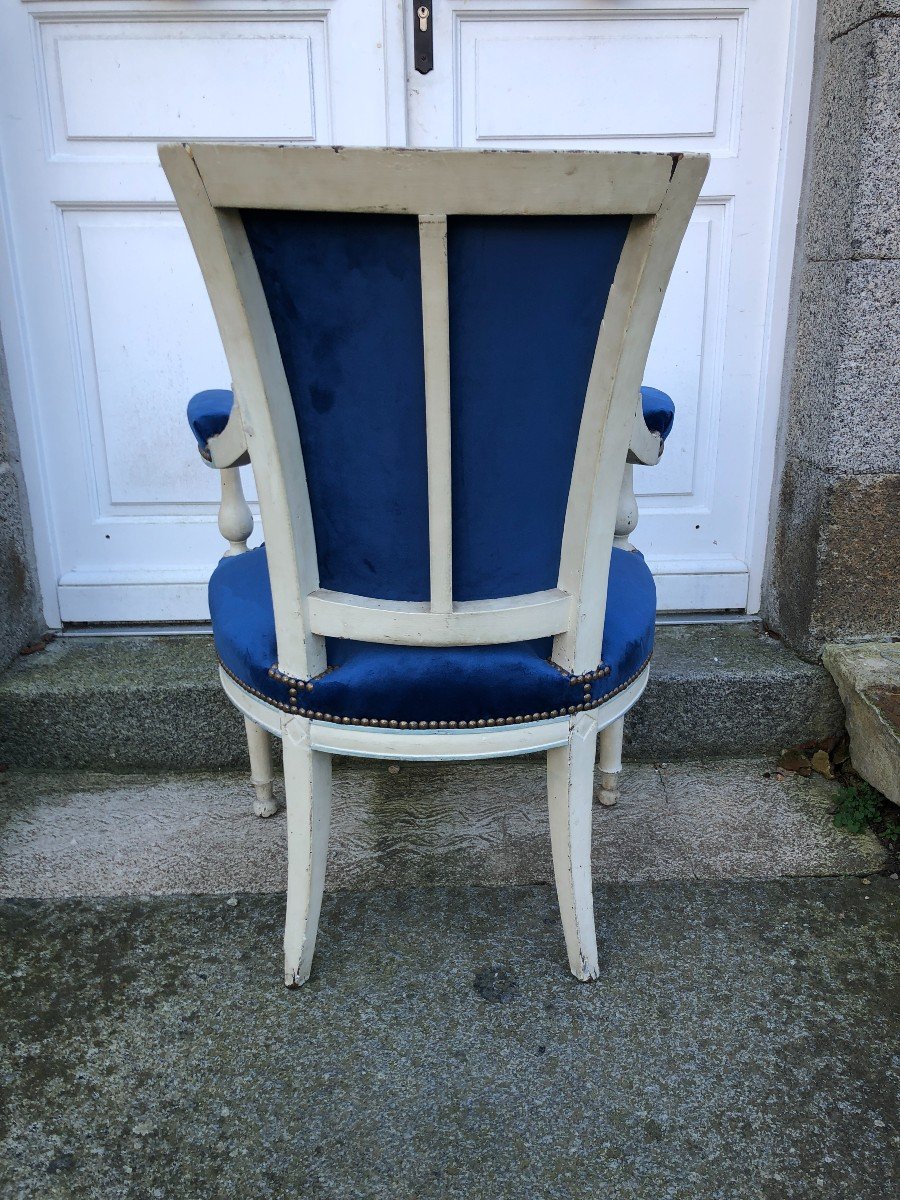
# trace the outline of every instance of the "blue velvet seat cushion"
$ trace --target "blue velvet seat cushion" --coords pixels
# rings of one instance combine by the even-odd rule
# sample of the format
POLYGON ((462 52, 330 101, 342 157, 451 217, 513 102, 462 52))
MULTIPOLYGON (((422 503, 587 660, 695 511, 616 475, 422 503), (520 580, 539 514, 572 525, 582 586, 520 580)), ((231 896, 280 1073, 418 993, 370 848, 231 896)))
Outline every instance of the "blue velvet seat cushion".
POLYGON ((674 424, 675 408, 673 401, 667 394, 654 388, 642 386, 641 390, 642 407, 644 420, 649 429, 660 434, 663 441, 667 438, 674 424))
POLYGON ((327 639, 328 672, 310 681, 291 681, 270 672, 277 664, 273 609, 265 546, 221 561, 210 579, 209 598, 217 654, 228 673, 247 690, 285 710, 348 723, 453 726, 541 719, 598 705, 629 683, 643 668, 652 652, 656 601, 653 577, 639 552, 612 550, 601 665, 587 677, 573 678, 549 662, 553 639, 463 648, 431 648, 395 646, 327 639))
POLYGON ((233 394, 230 390, 212 389, 199 392, 191 398, 187 406, 187 416, 188 422, 201 449, 205 449, 209 438, 217 435, 223 431, 228 422, 233 404, 233 394))

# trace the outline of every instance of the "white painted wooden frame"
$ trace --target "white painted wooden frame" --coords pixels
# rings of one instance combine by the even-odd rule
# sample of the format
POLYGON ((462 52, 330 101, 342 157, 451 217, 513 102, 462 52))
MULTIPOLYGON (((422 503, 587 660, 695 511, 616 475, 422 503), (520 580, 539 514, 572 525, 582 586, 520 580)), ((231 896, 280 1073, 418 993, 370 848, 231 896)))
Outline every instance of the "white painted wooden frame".
MULTIPOLYGON (((708 156, 638 153, 422 151, 202 143, 160 146, 160 158, 181 210, 208 288, 234 382, 235 408, 227 428, 208 445, 213 466, 232 468, 248 454, 254 469, 268 548, 279 671, 304 681, 326 669, 325 636, 407 645, 464 646, 554 637, 552 660, 565 671, 583 675, 600 663, 609 562, 615 536, 622 543, 622 482, 631 480, 625 461, 656 462, 662 445, 642 424, 639 390, 651 340, 674 261, 708 167, 708 156), (241 208, 410 214, 419 220, 423 311, 431 596, 427 603, 402 603, 320 589, 314 534, 296 417, 268 308, 240 215, 241 208), (605 310, 586 393, 565 519, 558 586, 548 591, 476 602, 455 603, 452 593, 450 399, 447 216, 467 213, 485 215, 606 214, 632 217, 605 310)), ((285 981, 303 983, 310 970, 326 863, 331 753, 414 759, 467 759, 546 751, 554 864, 571 971, 583 980, 598 973, 590 878, 590 815, 596 741, 600 733, 601 797, 612 803, 621 762, 622 720, 647 683, 647 669, 599 708, 543 721, 468 730, 400 730, 322 721, 283 711, 248 693, 222 671, 223 687, 248 720, 252 772, 259 799, 257 811, 271 811, 271 762, 262 729, 283 737, 289 844, 288 916, 285 937, 285 981)))

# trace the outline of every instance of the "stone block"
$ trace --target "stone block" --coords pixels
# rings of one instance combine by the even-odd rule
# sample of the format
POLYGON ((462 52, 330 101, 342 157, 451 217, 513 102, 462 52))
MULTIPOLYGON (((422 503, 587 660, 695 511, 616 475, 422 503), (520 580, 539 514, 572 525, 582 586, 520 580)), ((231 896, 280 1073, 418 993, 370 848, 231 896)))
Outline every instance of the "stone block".
POLYGON ((817 599, 813 625, 824 641, 835 641, 850 637, 877 637, 886 633, 900 633, 900 539, 898 535, 898 517, 900 513, 900 473, 839 478, 831 482, 816 581, 817 599))
POLYGON ((894 0, 823 0, 821 20, 821 31, 828 39, 834 39, 868 21, 889 16, 900 16, 900 5, 894 0))
POLYGON ((812 262, 804 269, 798 301, 798 323, 791 393, 791 417, 786 454, 841 474, 894 472, 900 465, 900 355, 900 262, 867 261, 863 262, 812 262))
POLYGON ((32 582, 29 551, 22 522, 22 508, 20 486, 16 471, 8 463, 0 463, 0 669, 7 665, 25 644, 37 635, 40 623, 32 582))
POLYGON ((816 576, 827 479, 821 470, 798 459, 787 459, 782 476, 778 504, 778 516, 765 591, 763 612, 769 626, 777 630, 799 655, 814 661, 821 649, 811 628, 816 600, 816 576))
POLYGON ((15 428, 9 391, 9 384, 3 348, 0 341, 0 671, 13 660, 24 645, 33 640, 43 631, 43 616, 40 609, 26 497, 18 456, 18 441, 15 428))
POLYGON ((766 617, 770 624, 781 632, 788 644, 806 658, 815 661, 825 643, 849 638, 878 637, 900 630, 900 558, 898 554, 897 515, 900 510, 900 474, 836 476, 804 462, 788 461, 784 472, 780 500, 780 521, 773 553, 766 617))
POLYGON ((822 83, 811 148, 812 159, 807 184, 806 252, 809 259, 900 258, 900 160, 896 146, 896 127, 900 87, 900 72, 895 68, 900 55, 900 21, 888 17, 863 23, 825 46, 822 83))
POLYGON ((854 645, 827 645, 823 653, 823 663, 835 679, 844 705, 853 766, 871 785, 895 803, 900 805, 900 642, 854 645))

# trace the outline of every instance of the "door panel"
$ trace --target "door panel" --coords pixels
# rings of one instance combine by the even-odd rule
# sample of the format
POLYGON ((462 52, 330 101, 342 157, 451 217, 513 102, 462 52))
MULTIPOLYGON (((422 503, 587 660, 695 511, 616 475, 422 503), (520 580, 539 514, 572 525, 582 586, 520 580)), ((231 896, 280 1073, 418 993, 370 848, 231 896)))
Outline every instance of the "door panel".
POLYGON ((410 134, 412 144, 484 147, 686 151, 709 152, 713 160, 704 192, 683 244, 650 354, 645 381, 671 393, 677 404, 676 424, 659 467, 635 471, 641 516, 634 540, 655 568, 661 609, 744 609, 748 597, 749 535, 768 290, 791 6, 779 0, 673 2, 669 0, 599 0, 574 6, 567 0, 440 0, 434 14, 434 72, 411 77, 410 134))
POLYGON ((679 258, 650 355, 646 380, 674 395, 679 415, 660 466, 637 471, 642 516, 635 537, 655 568, 661 609, 742 609, 747 601, 753 495, 758 485, 764 380, 764 350, 770 331, 770 282, 790 33, 798 0, 433 0, 434 71, 424 76, 410 70, 413 6, 335 0, 22 0, 0 4, 0 160, 3 213, 12 266, 2 308, 6 336, 18 335, 14 395, 44 578, 51 581, 47 615, 71 621, 194 620, 206 617, 206 580, 222 548, 216 527, 217 480, 199 464, 184 418, 185 400, 199 388, 229 386, 227 367, 198 268, 155 155, 156 141, 180 138, 524 148, 703 150, 713 155, 712 169, 679 258))
MULTIPOLYGON (((199 460, 183 413, 188 396, 204 387, 229 387, 229 375, 201 275, 156 156, 156 142, 183 138, 383 144, 404 140, 402 25, 386 32, 381 5, 332 0, 277 0, 264 6, 233 0, 67 0, 60 2, 7 0, 0 10, 0 42, 4 46, 2 156, 10 237, 17 260, 17 314, 31 368, 32 421, 43 463, 49 512, 48 547, 61 618, 68 621, 193 620, 207 617, 206 581, 223 548, 216 526, 218 482, 199 460)), ((245 469, 245 487, 252 498, 252 479, 245 469)))

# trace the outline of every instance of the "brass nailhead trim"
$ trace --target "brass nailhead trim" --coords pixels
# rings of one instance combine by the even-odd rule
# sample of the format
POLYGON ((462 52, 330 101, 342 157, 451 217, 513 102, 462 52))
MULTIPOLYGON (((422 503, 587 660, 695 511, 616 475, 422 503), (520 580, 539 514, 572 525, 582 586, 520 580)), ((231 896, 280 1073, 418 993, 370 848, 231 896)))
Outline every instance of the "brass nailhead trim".
MULTIPOLYGON (((598 699, 571 706, 566 709, 508 717, 463 721, 406 721, 340 716, 298 707, 293 689, 289 689, 291 704, 284 704, 247 685, 219 659, 220 665, 227 675, 244 691, 272 707, 288 713, 331 723, 410 729, 459 729, 527 723, 598 708, 632 684, 647 667, 652 658, 652 650, 637 671, 615 688, 598 699)), ((279 671, 277 667, 270 667, 268 673, 270 677, 281 682, 293 682, 312 691, 312 683, 295 680, 279 671)), ((597 678, 610 674, 611 667, 603 667, 592 677, 597 678)), ((590 687, 585 685, 585 695, 589 697, 590 687)), ((323 675, 331 672, 335 667, 329 667, 323 675)))

